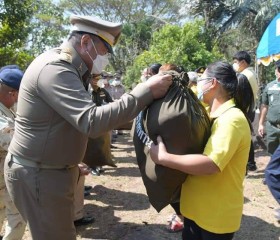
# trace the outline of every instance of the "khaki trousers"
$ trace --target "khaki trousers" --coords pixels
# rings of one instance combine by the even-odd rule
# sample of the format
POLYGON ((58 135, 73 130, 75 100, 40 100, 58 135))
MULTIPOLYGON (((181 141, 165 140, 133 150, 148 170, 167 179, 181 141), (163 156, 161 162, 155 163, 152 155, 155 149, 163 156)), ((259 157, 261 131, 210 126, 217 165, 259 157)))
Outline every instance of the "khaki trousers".
POLYGON ((4 169, 6 186, 9 193, 16 206, 23 218, 28 224, 33 240, 76 240, 76 232, 74 224, 73 208, 74 194, 74 190, 78 180, 79 172, 78 166, 68 169, 43 169, 32 167, 28 167, 17 164, 13 162, 10 155, 8 154, 5 161, 4 169))
POLYGON ((83 218, 84 214, 84 210, 83 212, 84 206, 84 189, 85 177, 84 175, 80 175, 74 194, 74 221, 83 218))

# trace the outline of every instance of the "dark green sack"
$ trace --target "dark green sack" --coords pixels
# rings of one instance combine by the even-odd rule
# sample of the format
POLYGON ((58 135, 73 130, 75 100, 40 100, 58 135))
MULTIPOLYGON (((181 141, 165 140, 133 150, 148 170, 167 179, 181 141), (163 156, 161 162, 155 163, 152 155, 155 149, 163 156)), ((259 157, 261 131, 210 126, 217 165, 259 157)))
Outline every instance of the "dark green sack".
POLYGON ((133 131, 133 138, 137 160, 150 203, 159 212, 166 206, 171 203, 179 200, 182 182, 183 183, 188 175, 182 172, 158 165, 154 164, 150 157, 147 146, 150 140, 156 143, 157 135, 161 136, 169 153, 177 154, 181 155, 185 154, 202 153, 207 140, 210 134, 210 121, 207 113, 205 109, 192 91, 186 87, 188 83, 188 78, 185 73, 178 74, 177 72, 172 71, 173 78, 173 82, 168 92, 164 98, 155 101, 137 116, 133 131))

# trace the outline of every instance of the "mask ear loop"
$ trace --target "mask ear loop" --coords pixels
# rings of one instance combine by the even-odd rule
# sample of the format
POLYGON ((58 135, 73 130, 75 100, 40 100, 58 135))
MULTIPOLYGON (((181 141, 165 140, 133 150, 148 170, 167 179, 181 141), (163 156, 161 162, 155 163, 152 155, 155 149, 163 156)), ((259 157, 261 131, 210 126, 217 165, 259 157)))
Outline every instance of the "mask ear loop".
POLYGON ((211 81, 211 87, 210 85, 208 89, 203 91, 202 93, 202 97, 205 93, 208 93, 211 89, 212 84, 213 86, 213 80, 216 79, 218 81, 216 78, 212 78, 212 79, 207 80, 207 82, 203 84, 205 85, 207 83, 211 81))
MULTIPOLYGON (((94 43, 92 39, 91 40, 92 44, 94 48, 97 55, 100 55, 97 51, 97 50, 94 43)), ((107 55, 109 58, 110 54, 111 53, 106 52, 108 53, 101 55, 101 56, 107 55)))
MULTIPOLYGON (((98 55, 98 53, 94 43, 92 39, 91 38, 91 42, 94 48, 97 55, 98 55)), ((86 52, 89 56, 92 61, 94 61, 90 54, 89 53, 87 49, 86 52)))
POLYGON ((91 38, 91 42, 94 48, 97 55, 99 55, 96 48, 94 43, 92 39, 91 38))

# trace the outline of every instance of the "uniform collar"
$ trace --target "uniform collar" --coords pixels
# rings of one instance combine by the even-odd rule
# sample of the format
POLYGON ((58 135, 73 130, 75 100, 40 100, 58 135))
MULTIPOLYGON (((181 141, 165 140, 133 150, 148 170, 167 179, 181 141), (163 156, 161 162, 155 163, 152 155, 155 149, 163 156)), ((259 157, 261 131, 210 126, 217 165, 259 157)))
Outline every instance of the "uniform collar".
POLYGON ((210 118, 218 118, 220 116, 229 109, 233 107, 235 107, 235 103, 233 98, 229 100, 222 104, 215 112, 211 113, 210 114, 210 118))
POLYGON ((61 50, 63 51, 65 50, 70 53, 70 54, 72 58, 72 63, 76 68, 79 72, 82 77, 88 70, 88 69, 85 63, 82 59, 79 54, 72 45, 68 42, 61 44, 61 50))

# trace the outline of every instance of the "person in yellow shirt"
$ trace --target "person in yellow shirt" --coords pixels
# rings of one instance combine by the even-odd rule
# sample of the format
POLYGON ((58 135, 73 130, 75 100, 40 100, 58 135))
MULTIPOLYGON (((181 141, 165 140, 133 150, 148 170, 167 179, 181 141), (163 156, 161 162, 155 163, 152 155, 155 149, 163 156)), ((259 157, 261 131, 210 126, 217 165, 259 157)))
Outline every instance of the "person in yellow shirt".
POLYGON ((203 154, 174 155, 167 152, 164 144, 164 140, 158 135, 157 144, 159 145, 152 144, 150 151, 151 156, 154 162, 164 166, 182 171, 189 174, 182 186, 180 203, 181 211, 184 217, 184 228, 182 234, 182 240, 229 240, 233 239, 234 233, 239 229, 241 221, 243 205, 243 184, 250 147, 251 135, 250 130, 251 126, 247 114, 247 109, 250 109, 253 102, 249 100, 245 102, 243 96, 244 80, 238 80, 232 66, 224 62, 217 62, 209 65, 199 81, 198 82, 198 97, 210 106, 210 116, 212 120, 211 135, 206 144, 203 154))

